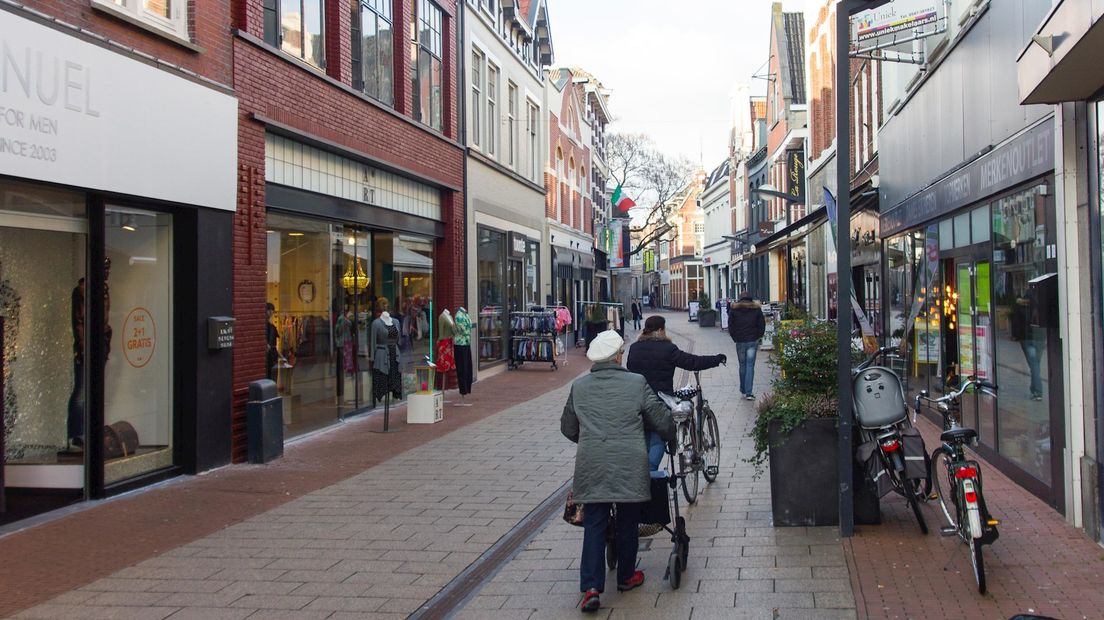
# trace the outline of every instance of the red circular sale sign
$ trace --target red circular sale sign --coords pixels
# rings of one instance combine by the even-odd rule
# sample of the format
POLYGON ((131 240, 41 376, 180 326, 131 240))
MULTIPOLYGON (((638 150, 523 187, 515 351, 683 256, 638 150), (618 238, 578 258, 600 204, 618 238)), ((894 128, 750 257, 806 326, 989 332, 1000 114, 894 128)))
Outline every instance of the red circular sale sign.
POLYGON ((143 307, 136 307, 128 314, 124 324, 123 335, 123 344, 124 354, 128 363, 135 368, 142 368, 150 362, 154 353, 156 342, 156 328, 154 320, 150 312, 143 307))

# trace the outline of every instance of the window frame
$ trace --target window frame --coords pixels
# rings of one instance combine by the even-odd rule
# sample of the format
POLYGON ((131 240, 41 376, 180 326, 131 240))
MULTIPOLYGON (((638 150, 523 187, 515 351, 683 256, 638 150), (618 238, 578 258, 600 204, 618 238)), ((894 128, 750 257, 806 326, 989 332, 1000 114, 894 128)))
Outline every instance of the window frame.
POLYGON ((472 54, 472 62, 471 91, 472 99, 471 126, 472 144, 478 147, 482 145, 483 103, 482 79, 485 56, 481 51, 473 47, 472 54))
POLYGON ((351 65, 354 89, 390 107, 394 107, 395 97, 394 63, 395 45, 395 26, 393 8, 390 0, 352 0, 350 29, 351 47, 351 65), (368 88, 368 82, 365 78, 367 68, 364 64, 364 32, 363 25, 366 12, 374 16, 377 47, 377 73, 375 78, 376 92, 371 92, 368 88), (390 36, 390 62, 383 62, 383 56, 378 45, 381 20, 389 26, 390 36), (388 75, 390 88, 384 91, 383 78, 385 70, 388 75), (383 14, 384 9, 387 14, 383 14))
POLYGON ((165 17, 146 9, 147 0, 91 0, 92 7, 133 20, 150 27, 169 36, 191 43, 192 39, 189 25, 192 9, 190 0, 165 0, 169 9, 170 17, 165 17))
POLYGON ((445 15, 444 10, 431 0, 415 0, 411 14, 411 88, 412 114, 415 120, 437 131, 444 131, 444 106, 443 97, 444 75, 444 39, 443 35, 445 15), (422 92, 423 80, 428 80, 427 101, 422 92), (423 76, 422 58, 427 59, 427 75, 423 76), (429 37, 423 36, 428 31, 429 37), (437 81, 433 81, 436 73, 437 81))
POLYGON ((515 169, 518 167, 517 146, 518 141, 517 134, 518 101, 519 93, 518 85, 511 80, 507 80, 507 86, 508 90, 507 111, 508 152, 507 157, 509 166, 515 169))
POLYGON ((486 108, 486 141, 487 153, 492 157, 497 157, 498 153, 499 132, 497 130, 498 91, 500 70, 493 62, 488 61, 486 69, 486 90, 485 94, 486 108))
POLYGON ((541 172, 539 166, 539 140, 538 126, 540 115, 540 106, 531 99, 526 97, 527 107, 527 131, 529 138, 528 166, 530 167, 530 179, 537 179, 541 172))

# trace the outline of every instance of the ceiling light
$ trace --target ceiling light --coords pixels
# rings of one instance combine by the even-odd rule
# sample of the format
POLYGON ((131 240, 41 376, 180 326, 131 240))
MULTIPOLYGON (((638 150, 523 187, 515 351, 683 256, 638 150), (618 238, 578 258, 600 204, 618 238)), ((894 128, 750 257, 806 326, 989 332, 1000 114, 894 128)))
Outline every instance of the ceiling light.
POLYGON ((290 237, 300 237, 304 236, 304 232, 289 232, 288 235, 290 237))
POLYGON ((134 223, 133 216, 128 216, 123 217, 121 228, 129 232, 135 232, 137 229, 134 223))

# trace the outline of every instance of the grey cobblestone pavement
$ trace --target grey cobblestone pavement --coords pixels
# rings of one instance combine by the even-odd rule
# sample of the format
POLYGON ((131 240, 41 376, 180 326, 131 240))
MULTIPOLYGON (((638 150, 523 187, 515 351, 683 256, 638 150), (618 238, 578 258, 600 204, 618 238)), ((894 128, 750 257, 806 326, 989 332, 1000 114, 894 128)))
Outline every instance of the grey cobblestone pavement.
MULTIPOLYGON (((688 566, 679 589, 674 591, 663 577, 671 547, 670 536, 663 531, 642 544, 638 567, 648 576, 643 587, 623 594, 616 591, 613 572, 609 574, 598 618, 715 619, 745 618, 842 619, 855 618, 855 604, 837 528, 774 528, 771 524, 769 479, 765 475, 756 481, 751 465, 742 461, 753 453, 752 440, 746 435, 753 425, 754 403, 739 397, 734 348, 724 332, 701 329, 677 315, 668 315, 668 329, 676 343, 685 348, 692 342, 695 354, 726 353, 731 359, 729 366, 702 373, 703 388, 718 417, 722 437, 721 470, 715 483, 703 487, 694 506, 681 502, 691 539, 688 566)), ((455 616, 463 620, 579 618, 577 606, 580 599, 578 572, 582 530, 555 518, 455 616)), ((766 354, 757 359, 755 394, 766 393, 771 376, 766 354)))
MULTIPOLYGON (((419 609, 570 478, 575 446, 561 437, 558 422, 568 388, 560 388, 404 453, 365 472, 18 613, 17 618, 296 619, 403 618, 419 609)), ((705 390, 719 416, 723 441, 722 466, 717 482, 703 488, 696 505, 686 510, 691 543, 688 569, 678 592, 662 579, 670 544, 663 534, 654 537, 639 559, 649 581, 640 589, 622 595, 608 589, 598 618, 854 618, 855 612, 843 552, 834 528, 771 528, 768 478, 753 480, 751 466, 741 460, 751 454, 750 428, 754 403, 737 398, 734 349, 725 333, 701 329, 674 314, 667 316, 677 341, 685 347, 691 339, 697 352, 726 352, 732 359, 731 366, 702 374, 705 390)), ((556 517, 452 615, 457 618, 579 618, 578 566, 582 532, 556 517)), ((765 389, 769 374, 761 355, 757 393, 765 389)))

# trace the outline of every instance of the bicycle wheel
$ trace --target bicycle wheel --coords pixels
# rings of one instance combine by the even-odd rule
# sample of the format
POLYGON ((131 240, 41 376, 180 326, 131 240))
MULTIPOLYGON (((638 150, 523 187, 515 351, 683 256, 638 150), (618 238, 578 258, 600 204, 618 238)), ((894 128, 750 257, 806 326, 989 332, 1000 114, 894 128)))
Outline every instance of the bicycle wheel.
POLYGON ((708 407, 704 410, 702 430, 702 457, 703 475, 708 483, 712 483, 717 479, 719 470, 719 460, 721 444, 718 422, 713 411, 708 407))
POLYGON ((952 469, 953 457, 945 447, 941 447, 933 451, 930 461, 929 468, 932 487, 944 516, 949 526, 958 529, 957 516, 957 501, 954 494, 956 487, 952 469))
POLYGON ((978 590, 980 594, 986 594, 986 581, 984 565, 982 554, 983 545, 978 540, 971 537, 969 541, 970 552, 975 578, 978 585, 978 590))
POLYGON ((902 479, 906 499, 911 508, 923 534, 928 534, 928 528, 924 517, 920 509, 919 503, 919 499, 917 495, 916 480, 909 478, 902 479))
POLYGON ((694 454, 697 444, 695 428, 691 422, 685 422, 679 425, 677 440, 680 452, 679 461, 681 480, 681 486, 684 496, 689 504, 695 503, 698 492, 700 466, 687 457, 694 454))

